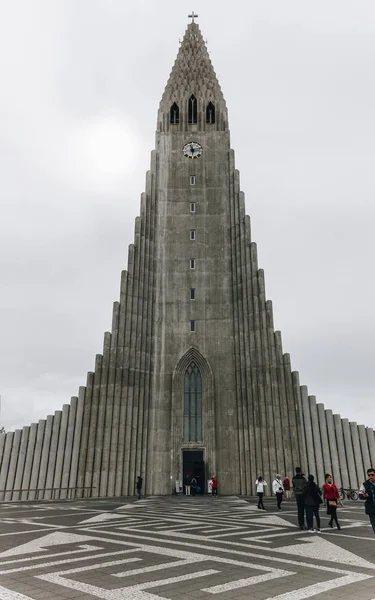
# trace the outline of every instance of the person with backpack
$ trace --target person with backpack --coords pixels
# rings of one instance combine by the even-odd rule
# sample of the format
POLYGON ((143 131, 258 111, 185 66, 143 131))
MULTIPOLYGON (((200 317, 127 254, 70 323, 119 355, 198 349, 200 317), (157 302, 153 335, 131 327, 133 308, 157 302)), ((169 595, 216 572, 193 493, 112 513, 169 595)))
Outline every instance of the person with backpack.
POLYGON ((305 489, 304 500, 305 506, 308 531, 312 533, 316 531, 317 533, 321 533, 320 526, 320 521, 319 508, 323 501, 321 495, 321 491, 317 484, 316 484, 314 480, 314 476, 310 473, 305 489), (316 521, 316 530, 314 530, 313 525, 313 520, 314 514, 316 521))
POLYGON ((359 498, 366 501, 365 504, 365 513, 369 516, 370 522, 375 534, 375 469, 371 467, 372 468, 367 469, 367 474, 368 478, 361 486, 359 492, 359 498))
POLYGON ((298 523, 300 530, 305 530, 305 490, 307 482, 305 477, 300 467, 296 467, 294 476, 292 482, 294 492, 297 505, 297 509, 298 523))

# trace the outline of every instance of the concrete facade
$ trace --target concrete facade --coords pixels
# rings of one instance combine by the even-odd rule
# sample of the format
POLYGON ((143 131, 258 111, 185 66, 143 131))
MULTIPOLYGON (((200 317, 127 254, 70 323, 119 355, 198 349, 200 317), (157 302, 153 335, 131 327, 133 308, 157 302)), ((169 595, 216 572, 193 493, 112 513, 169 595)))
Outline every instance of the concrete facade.
POLYGON ((183 450, 202 450, 206 479, 216 473, 222 494, 252 494, 259 473, 270 483, 277 471, 291 476, 297 464, 323 482, 324 472, 333 470, 338 485, 358 487, 374 453, 374 432, 330 413, 299 382, 299 374, 292 371, 290 357, 283 352, 280 332, 274 331, 272 303, 266 299, 264 273, 258 266, 257 248, 251 237, 250 219, 245 212, 245 200, 230 143, 227 107, 197 23, 188 26, 159 107, 155 147, 141 200, 140 216, 135 221, 134 243, 129 247, 128 268, 121 275, 120 300, 113 305, 112 331, 104 334, 103 354, 96 356, 95 369, 69 405, 39 423, 7 435, 0 445, 0 499, 133 495, 137 476, 142 474, 146 494, 171 495, 175 480, 182 480, 183 450), (186 392, 187 372, 194 368, 199 374, 200 386, 186 392), (203 427, 198 439, 187 439, 186 427, 194 419, 203 427), (195 408, 185 404, 194 398, 195 408))

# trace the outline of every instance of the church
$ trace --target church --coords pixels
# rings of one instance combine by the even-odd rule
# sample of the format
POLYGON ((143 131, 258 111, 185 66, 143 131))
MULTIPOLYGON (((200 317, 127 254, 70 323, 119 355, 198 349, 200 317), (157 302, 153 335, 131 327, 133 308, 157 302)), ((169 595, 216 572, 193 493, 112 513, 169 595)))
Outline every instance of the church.
POLYGON ((169 495, 175 492, 177 480, 183 486, 193 474, 206 492, 208 479, 216 474, 222 495, 254 495, 254 482, 260 473, 268 482, 278 473, 291 476, 296 466, 313 475, 322 486, 325 472, 332 473, 337 486, 357 488, 364 479, 366 469, 375 463, 375 431, 341 417, 315 401, 292 368, 289 354, 284 353, 280 332, 274 330, 272 303, 266 299, 264 272, 258 268, 257 246, 252 240, 251 226, 231 145, 227 105, 193 12, 158 108, 156 138, 132 243, 129 248, 127 269, 121 273, 120 298, 113 305, 112 331, 104 334, 103 353, 96 356, 94 372, 88 372, 86 385, 80 387, 78 395, 46 419, 0 436, 0 500, 134 496, 137 476, 142 476, 146 495, 169 495))

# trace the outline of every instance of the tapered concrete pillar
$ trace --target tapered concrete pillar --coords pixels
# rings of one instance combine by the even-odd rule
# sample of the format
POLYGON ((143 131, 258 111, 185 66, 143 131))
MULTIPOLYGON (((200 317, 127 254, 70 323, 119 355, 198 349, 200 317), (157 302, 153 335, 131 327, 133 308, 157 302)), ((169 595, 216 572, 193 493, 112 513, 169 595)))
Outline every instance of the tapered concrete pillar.
POLYGON ((1 471, 1 467, 3 455, 4 447, 5 447, 6 433, 0 433, 0 473, 1 471))
MULTIPOLYGON (((59 432, 57 451, 56 457, 54 474, 53 481, 54 495, 53 497, 57 499, 60 498, 60 493, 62 475, 62 471, 65 452, 65 447, 68 423, 69 417, 70 405, 65 404, 62 411, 59 432)), ((66 489, 65 494, 63 497, 66 497, 66 489)))
POLYGON ((313 436, 315 456, 316 460, 316 470, 313 474, 315 477, 315 479, 319 486, 323 485, 324 481, 324 474, 323 459, 322 446, 319 427, 319 422, 315 396, 310 396, 309 399, 311 416, 313 436))
POLYGON ((367 436, 369 449, 370 457, 370 466, 375 468, 375 434, 373 429, 371 428, 367 428, 367 436))
POLYGON ((14 483, 14 491, 12 499, 15 500, 20 500, 22 492, 20 491, 22 487, 22 482, 24 471, 28 442, 29 437, 30 427, 26 426, 22 429, 20 445, 18 453, 17 467, 16 472, 14 483))
POLYGON ((14 432, 8 432, 5 436, 5 441, 2 460, 1 466, 0 477, 0 500, 4 500, 5 498, 6 481, 7 481, 10 460, 11 456, 11 452, 13 444, 14 432))
POLYGON ((342 487, 343 486, 337 447, 335 427, 333 417, 332 410, 327 409, 325 412, 326 414, 326 419, 328 439, 332 467, 332 471, 333 479, 338 487, 342 487))
POLYGON ((46 486, 45 498, 49 499, 53 498, 53 487, 57 453, 59 435, 62 415, 62 411, 55 411, 53 419, 53 424, 52 429, 51 440, 48 458, 48 463, 46 481, 45 488, 46 486))
POLYGON ((356 469, 357 478, 354 486, 352 487, 358 488, 361 483, 365 480, 365 471, 363 463, 362 455, 359 438, 358 426, 356 422, 350 422, 350 426, 352 441, 354 452, 354 457, 356 469))
POLYGON ((301 386, 302 409, 303 415, 305 436, 306 440, 307 457, 308 469, 307 468, 308 473, 316 473, 316 463, 315 458, 313 438, 312 427, 312 423, 310 409, 310 405, 308 395, 308 391, 307 386, 301 386))
POLYGON ((10 460, 7 479, 6 484, 6 489, 9 490, 5 495, 5 500, 7 501, 12 500, 13 494, 14 484, 17 466, 19 451, 22 433, 22 430, 16 430, 14 434, 13 443, 10 460))
POLYGON ((78 398, 72 396, 71 400, 69 412, 69 417, 67 427, 66 439, 63 463, 62 471, 61 486, 62 489, 60 494, 60 498, 65 498, 70 497, 70 490, 68 490, 69 486, 69 480, 71 463, 73 447, 74 429, 76 417, 76 413, 78 398))
POLYGON ((45 427, 43 443, 41 459, 40 467, 39 471, 37 489, 39 490, 36 494, 36 498, 39 499, 50 498, 45 494, 44 490, 47 486, 46 485, 47 472, 49 457, 50 448, 54 418, 52 415, 48 415, 46 420, 45 427))
POLYGON ((348 468, 350 483, 350 487, 356 488, 358 483, 356 468, 354 458, 354 452, 351 435, 349 422, 348 419, 342 419, 342 424, 344 439, 345 447, 345 451, 347 459, 348 468))
POLYGON ((37 431, 35 447, 32 464, 32 468, 30 480, 30 490, 28 498, 32 500, 36 498, 37 494, 36 490, 38 485, 39 475, 41 464, 44 435, 46 420, 39 420, 37 427, 37 431))
POLYGON ((330 453, 330 449, 328 439, 328 435, 324 405, 320 403, 317 406, 318 417, 319 419, 320 434, 322 446, 323 462, 323 467, 324 473, 332 473, 332 465, 330 453))
POLYGON ((349 470, 346 453, 344 435, 341 416, 334 413, 333 417, 336 436, 338 454, 337 452, 340 467, 341 479, 342 487, 347 488, 350 486, 350 481, 349 470))
MULTIPOLYGON (((78 399, 76 413, 74 433, 72 454, 70 471, 69 484, 70 488, 76 488, 78 484, 77 482, 78 474, 78 462, 80 451, 82 433, 83 421, 84 408, 85 394, 86 388, 82 386, 79 389, 78 399)), ((71 497, 75 497, 75 490, 73 489, 71 491, 71 497)))
POLYGON ((364 473, 366 479, 367 477, 367 469, 370 468, 371 464, 367 435, 365 425, 358 425, 358 430, 361 452, 362 458, 362 462, 364 469, 364 473))
POLYGON ((22 492, 21 499, 25 500, 29 499, 30 479, 31 479, 32 467, 33 460, 37 433, 37 425, 38 424, 34 423, 30 425, 30 430, 28 439, 27 452, 25 461, 24 470, 21 487, 24 491, 22 492))

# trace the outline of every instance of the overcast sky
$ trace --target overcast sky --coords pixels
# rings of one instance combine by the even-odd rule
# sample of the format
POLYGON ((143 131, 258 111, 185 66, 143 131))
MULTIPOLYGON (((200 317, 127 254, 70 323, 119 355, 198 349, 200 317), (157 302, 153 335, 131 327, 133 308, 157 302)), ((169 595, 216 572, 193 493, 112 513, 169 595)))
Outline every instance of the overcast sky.
POLYGON ((316 0, 312 2, 285 0, 197 0, 193 3, 143 0, 132 3, 119 0, 15 0, 0 3, 0 392, 3 401, 0 423, 10 430, 43 418, 69 401, 94 367, 94 355, 102 351, 103 333, 111 327, 112 302, 119 298, 120 271, 127 267, 127 247, 133 240, 134 223, 154 143, 158 105, 188 21, 188 11, 195 10, 228 106, 231 139, 252 224, 253 240, 258 243, 259 266, 265 269, 267 297, 273 301, 275 326, 282 331, 284 351, 291 354, 292 366, 317 400, 344 417, 375 427, 374 378, 375 301, 374 260, 375 184, 374 151, 375 129, 375 2, 371 0, 316 0))

